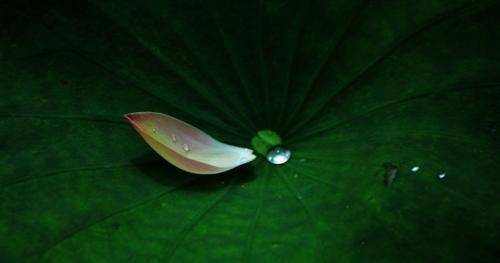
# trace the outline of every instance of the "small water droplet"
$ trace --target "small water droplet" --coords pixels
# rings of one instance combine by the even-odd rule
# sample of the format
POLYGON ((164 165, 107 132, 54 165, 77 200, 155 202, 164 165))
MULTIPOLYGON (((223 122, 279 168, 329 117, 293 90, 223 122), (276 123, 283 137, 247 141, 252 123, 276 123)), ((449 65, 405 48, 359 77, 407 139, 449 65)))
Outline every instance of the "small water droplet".
POLYGON ((413 166, 411 169, 411 171, 415 173, 416 172, 421 168, 418 166, 413 166))
POLYGON ((189 144, 184 144, 183 147, 184 151, 188 152, 190 149, 188 145, 189 144))
POLYGON ((442 179, 445 178, 446 174, 446 173, 441 171, 437 173, 437 177, 438 179, 442 179))
POLYGON ((303 198, 303 196, 301 195, 297 195, 297 198, 300 200, 304 199, 303 198))
POLYGON ((172 134, 171 137, 171 139, 174 143, 177 142, 177 136, 174 134, 172 134))
POLYGON ((290 158, 291 154, 291 151, 287 149, 280 146, 279 146, 272 148, 267 154, 267 159, 270 163, 277 164, 283 164, 287 162, 290 158))
POLYGON ((243 185, 242 183, 241 188, 245 188, 246 187, 244 183, 243 185))
POLYGON ((305 162, 307 160, 303 158, 298 161, 300 162, 305 162))
POLYGON ((298 178, 298 174, 294 174, 293 176, 294 178, 298 178))
POLYGON ((152 129, 153 133, 157 133, 157 129, 155 128, 152 129))

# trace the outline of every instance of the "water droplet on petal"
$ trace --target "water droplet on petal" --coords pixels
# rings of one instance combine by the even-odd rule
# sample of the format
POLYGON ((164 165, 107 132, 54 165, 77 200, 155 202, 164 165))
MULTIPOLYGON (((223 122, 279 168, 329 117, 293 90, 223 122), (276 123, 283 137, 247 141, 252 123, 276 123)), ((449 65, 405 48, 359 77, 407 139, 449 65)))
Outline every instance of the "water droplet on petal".
POLYGON ((183 147, 184 151, 188 152, 190 149, 188 145, 189 144, 184 144, 183 147))
POLYGON ((283 147, 279 146, 273 148, 268 152, 266 157, 269 162, 275 164, 283 164, 287 162, 290 158, 291 154, 291 151, 283 147))
POLYGON ((437 178, 439 179, 441 179, 445 178, 446 174, 447 173, 440 171, 442 172, 438 172, 437 174, 437 178))
POLYGON ((416 172, 421 168, 418 166, 413 166, 411 169, 411 171, 415 173, 416 172))
POLYGON ((174 143, 177 142, 177 138, 175 134, 173 134, 172 133, 171 138, 174 143))

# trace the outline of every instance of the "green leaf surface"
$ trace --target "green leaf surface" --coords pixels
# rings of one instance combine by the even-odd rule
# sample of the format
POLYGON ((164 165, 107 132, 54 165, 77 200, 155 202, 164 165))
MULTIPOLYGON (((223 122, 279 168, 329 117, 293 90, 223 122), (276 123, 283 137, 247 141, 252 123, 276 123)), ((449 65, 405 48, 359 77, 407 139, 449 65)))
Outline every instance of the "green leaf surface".
POLYGON ((4 1, 0 2, 0 184, 0 262, 495 262, 500 252, 499 154, 498 128, 500 117, 500 5, 498 1, 442 0, 387 1, 319 0, 213 1, 187 0, 99 1, 4 1), (182 172, 157 156, 121 116, 134 111, 159 111, 191 123, 219 140, 243 147, 252 147, 251 141, 261 129, 275 131, 292 151, 292 159, 284 165, 271 165, 261 155, 252 163, 220 175, 200 176, 182 172), (391 185, 384 185, 384 162, 398 168, 397 176, 391 185), (440 180, 436 174, 443 172, 447 175, 440 180))

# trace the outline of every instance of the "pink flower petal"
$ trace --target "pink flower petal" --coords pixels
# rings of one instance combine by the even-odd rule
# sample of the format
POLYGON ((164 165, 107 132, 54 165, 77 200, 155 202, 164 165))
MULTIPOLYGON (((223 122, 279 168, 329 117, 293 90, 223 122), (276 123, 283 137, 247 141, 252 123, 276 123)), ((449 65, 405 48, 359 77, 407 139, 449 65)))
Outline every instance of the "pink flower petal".
POLYGON ((125 118, 130 122, 148 144, 159 154, 165 159, 180 169, 193 173, 200 174, 214 174, 223 172, 251 161, 256 158, 252 150, 222 143, 214 139, 204 132, 180 120, 165 114, 152 112, 138 112, 125 114, 125 118))

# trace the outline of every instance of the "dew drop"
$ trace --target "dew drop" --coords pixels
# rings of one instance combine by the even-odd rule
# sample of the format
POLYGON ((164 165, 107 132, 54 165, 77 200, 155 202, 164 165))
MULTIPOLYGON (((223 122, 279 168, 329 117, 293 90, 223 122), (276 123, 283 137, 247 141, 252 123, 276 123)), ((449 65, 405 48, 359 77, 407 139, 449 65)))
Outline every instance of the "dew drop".
POLYGON ((268 152, 266 157, 269 162, 275 164, 283 164, 287 162, 290 158, 291 154, 290 150, 280 146, 278 146, 273 148, 268 152))
POLYGON ((190 149, 188 145, 189 144, 184 144, 183 147, 184 151, 188 152, 190 149))
POLYGON ((437 176, 438 179, 442 179, 445 178, 446 174, 446 173, 441 171, 439 172, 438 172, 436 176, 437 176))
POLYGON ((413 166, 411 169, 411 171, 415 173, 416 172, 421 168, 418 166, 413 166))
POLYGON ((174 143, 177 142, 177 136, 174 134, 172 134, 171 137, 171 139, 174 143))

